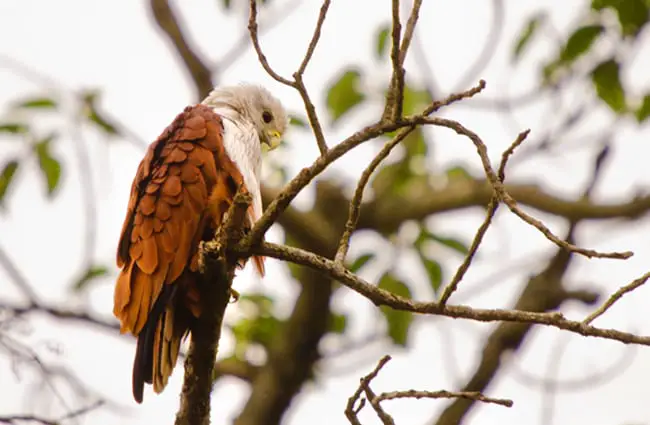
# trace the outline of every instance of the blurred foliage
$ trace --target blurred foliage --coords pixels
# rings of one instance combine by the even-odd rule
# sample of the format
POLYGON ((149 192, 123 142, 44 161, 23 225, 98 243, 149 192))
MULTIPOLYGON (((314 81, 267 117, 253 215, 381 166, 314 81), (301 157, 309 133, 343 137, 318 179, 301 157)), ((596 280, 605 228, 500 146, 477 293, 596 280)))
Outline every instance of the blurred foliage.
POLYGON ((246 354, 250 346, 257 344, 267 349, 280 327, 281 321, 274 314, 274 299, 266 294, 260 293, 248 293, 241 295, 238 301, 239 310, 243 317, 230 327, 235 340, 234 356, 240 359, 246 359, 246 354))
POLYGON ((52 142, 56 139, 56 134, 51 134, 40 140, 35 143, 33 148, 38 161, 39 167, 42 173, 45 184, 47 195, 51 197, 58 185, 61 174, 61 165, 60 161, 52 156, 50 147, 52 142))
POLYGON ((75 291, 81 291, 86 289, 90 283, 92 283, 94 279, 108 275, 108 268, 104 266, 98 265, 93 265, 88 268, 78 280, 73 284, 72 289, 75 291))
POLYGON ((377 59, 381 59, 386 56, 388 46, 388 42, 391 28, 390 24, 385 24, 378 29, 376 36, 376 51, 375 51, 377 59))
MULTIPOLYGON (((542 86, 558 86, 575 77, 588 77, 591 81, 596 95, 615 115, 631 114, 640 124, 648 118, 648 106, 646 100, 650 93, 635 97, 628 92, 621 77, 624 65, 622 61, 624 51, 640 42, 640 34, 647 28, 650 17, 650 0, 593 0, 581 23, 569 33, 553 59, 542 66, 542 86), (587 75, 575 75, 580 73, 585 61, 592 64, 587 75), (610 23, 615 16, 615 26, 610 23), (600 43, 607 39, 609 43, 600 43), (601 53, 608 50, 609 54, 601 53)), ((538 12, 531 17, 522 29, 513 46, 512 58, 514 62, 518 61, 544 25, 547 16, 542 12, 538 12)))
POLYGON ((19 164, 18 160, 12 159, 7 161, 4 165, 0 174, 0 206, 4 207, 4 198, 7 192, 13 181, 16 171, 18 170, 19 164))
POLYGON ((100 111, 97 106, 101 95, 96 91, 86 91, 81 94, 82 106, 83 113, 88 120, 93 124, 99 127, 99 129, 108 135, 115 136, 119 135, 116 125, 110 122, 111 120, 106 117, 105 114, 100 111))
MULTIPOLYGON (((380 309, 386 320, 388 336, 390 337, 394 344, 401 346, 406 346, 407 344, 410 326, 413 320, 413 314, 410 312, 395 310, 386 306, 381 306, 380 309)), ((411 299, 411 291, 405 283, 398 279, 391 273, 387 272, 380 279, 378 287, 385 290, 400 296, 411 299)))
POLYGON ((361 71, 354 69, 348 69, 343 71, 333 84, 327 89, 327 94, 326 101, 332 124, 336 123, 339 119, 349 112, 353 108, 361 103, 365 99, 365 95, 360 91, 359 86, 361 75, 361 71))

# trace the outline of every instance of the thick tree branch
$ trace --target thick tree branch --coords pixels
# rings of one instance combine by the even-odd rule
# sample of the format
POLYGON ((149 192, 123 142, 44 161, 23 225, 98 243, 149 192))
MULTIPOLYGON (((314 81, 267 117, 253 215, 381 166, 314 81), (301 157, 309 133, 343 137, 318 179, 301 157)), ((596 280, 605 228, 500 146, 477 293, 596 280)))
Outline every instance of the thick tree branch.
POLYGON ((177 18, 171 8, 168 0, 150 0, 150 6, 154 19, 159 27, 166 35, 172 43, 177 52, 186 66, 197 90, 197 98, 203 98, 213 89, 212 78, 212 73, 205 63, 189 45, 181 29, 177 18))
POLYGON ((234 253, 241 256, 258 255, 264 255, 306 266, 318 270, 365 297, 378 306, 384 305, 394 309, 424 314, 439 315, 454 318, 461 318, 483 322, 491 322, 498 321, 535 324, 545 325, 572 332, 583 336, 594 337, 612 340, 627 344, 650 345, 650 336, 641 336, 613 329, 598 328, 584 324, 578 321, 568 320, 560 312, 544 313, 539 313, 517 310, 471 308, 463 305, 450 305, 442 306, 436 302, 425 302, 412 300, 394 294, 369 283, 333 261, 301 249, 265 242, 250 248, 244 248, 239 245, 232 247, 234 253))
POLYGON ((215 239, 201 245, 203 278, 200 283, 202 315, 195 320, 191 329, 191 345, 185 364, 184 384, 182 389, 180 407, 175 420, 175 425, 208 425, 210 421, 210 394, 212 390, 214 370, 224 314, 230 298, 232 281, 235 274, 236 260, 226 254, 226 246, 240 237, 246 217, 246 211, 251 202, 251 196, 240 191, 235 197, 223 225, 217 232, 215 239))
MULTIPOLYGON (((434 214, 474 207, 487 207, 494 191, 489 182, 483 179, 468 179, 468 180, 452 182, 444 189, 432 189, 428 197, 407 194, 382 197, 371 201, 362 205, 358 226, 361 229, 374 229, 384 234, 394 233, 402 222, 409 220, 420 220, 434 214), (409 204, 409 208, 402 207, 409 204)), ((503 185, 505 189, 518 204, 527 206, 542 212, 573 220, 636 219, 644 217, 650 210, 650 195, 639 196, 623 203, 602 203, 587 199, 573 200, 549 193, 537 184, 512 183, 503 185)))

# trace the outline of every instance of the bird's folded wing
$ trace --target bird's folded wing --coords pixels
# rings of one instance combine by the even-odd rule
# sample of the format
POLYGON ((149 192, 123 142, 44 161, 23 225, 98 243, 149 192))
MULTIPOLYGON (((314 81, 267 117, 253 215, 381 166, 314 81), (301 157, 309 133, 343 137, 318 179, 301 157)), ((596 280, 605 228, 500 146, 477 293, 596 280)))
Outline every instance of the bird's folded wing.
POLYGON ((223 152, 223 128, 219 117, 211 110, 204 106, 198 105, 186 108, 149 148, 137 171, 131 190, 127 213, 123 226, 117 252, 117 265, 122 268, 116 285, 114 297, 114 313, 121 321, 121 332, 131 332, 136 335, 141 331, 164 284, 173 284, 190 264, 209 220, 207 208, 210 196, 216 184, 222 184, 229 170, 217 163, 219 154, 223 152))

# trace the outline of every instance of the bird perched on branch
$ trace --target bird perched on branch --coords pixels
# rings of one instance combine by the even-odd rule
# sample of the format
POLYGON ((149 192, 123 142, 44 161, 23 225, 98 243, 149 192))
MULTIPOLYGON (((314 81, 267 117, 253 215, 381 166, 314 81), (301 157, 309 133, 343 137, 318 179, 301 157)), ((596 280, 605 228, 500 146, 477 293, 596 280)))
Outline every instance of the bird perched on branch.
MULTIPOLYGON (((120 320, 120 333, 130 332, 138 338, 133 370, 133 396, 138 403, 142 403, 144 383, 153 384, 154 391, 159 394, 165 387, 177 360, 181 341, 190 331, 192 319, 201 315, 197 282, 199 270, 199 243, 212 239, 240 186, 251 194, 252 202, 247 213, 247 227, 251 226, 263 214, 260 187, 261 155, 263 150, 277 147, 288 123, 287 115, 281 103, 262 87, 243 84, 236 86, 215 88, 200 104, 186 107, 149 147, 137 170, 131 189, 128 207, 117 250, 117 264, 121 269, 115 288, 113 313, 120 320)), ((264 257, 253 257, 254 265, 260 276, 264 275, 264 257)))

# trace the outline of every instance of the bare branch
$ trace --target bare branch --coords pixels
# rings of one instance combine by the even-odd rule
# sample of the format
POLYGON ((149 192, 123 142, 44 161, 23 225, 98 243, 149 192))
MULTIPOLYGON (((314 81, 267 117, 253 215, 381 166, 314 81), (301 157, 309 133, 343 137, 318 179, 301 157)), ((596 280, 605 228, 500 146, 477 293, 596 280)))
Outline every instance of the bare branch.
POLYGON ((87 312, 81 311, 73 311, 49 306, 38 303, 25 306, 21 306, 4 303, 0 303, 0 310, 6 310, 11 312, 15 315, 24 315, 34 313, 43 313, 57 319, 62 320, 75 321, 92 325, 111 331, 119 330, 119 326, 115 320, 103 320, 96 317, 87 312))
POLYGON ((594 337, 617 341, 627 344, 650 345, 650 336, 641 336, 613 329, 598 328, 584 324, 580 322, 566 319, 561 312, 538 313, 519 310, 489 309, 472 308, 464 305, 442 306, 436 302, 424 302, 411 300, 394 294, 369 283, 333 261, 301 249, 265 242, 259 245, 248 248, 237 246, 232 247, 234 253, 241 256, 256 255, 264 255, 306 266, 322 272, 370 300, 377 306, 385 305, 397 310, 408 311, 424 314, 439 315, 454 318, 461 318, 483 322, 499 321, 545 325, 568 331, 585 336, 594 337))
POLYGON ((494 398, 488 397, 478 392, 452 392, 443 390, 437 391, 429 391, 407 390, 405 391, 400 391, 388 392, 380 394, 375 400, 377 402, 402 398, 413 398, 417 399, 426 398, 433 398, 437 399, 442 398, 460 398, 494 404, 500 405, 506 407, 512 407, 514 403, 509 399, 494 398))
POLYGON ((455 121, 437 117, 425 117, 414 120, 418 122, 450 128, 459 134, 466 136, 474 143, 482 162, 487 177, 500 200, 506 204, 513 213, 529 224, 536 228, 551 241, 557 245, 569 251, 577 253, 588 257, 620 259, 627 259, 633 255, 632 251, 618 252, 599 252, 594 250, 581 248, 574 245, 559 238, 548 229, 543 223, 524 212, 518 207, 517 203, 507 192, 503 184, 499 180, 490 163, 487 148, 484 143, 477 134, 468 129, 461 124, 455 121))
POLYGON ((203 98, 213 89, 211 71, 189 45, 169 4, 168 0, 150 0, 150 7, 156 22, 173 44, 176 50, 186 65, 197 89, 197 94, 198 98, 203 98))
POLYGON ((26 278, 1 246, 0 247, 0 264, 5 270, 9 276, 9 277, 28 300, 31 303, 36 301, 37 296, 26 278))
POLYGON ((630 283, 621 287, 606 300, 602 305, 586 318, 581 322, 586 325, 590 324, 592 322, 597 318, 601 316, 626 294, 636 289, 646 283, 649 278, 650 280, 650 271, 642 276, 636 279, 630 283))
POLYGON ((390 56, 393 70, 389 87, 386 96, 386 103, 383 115, 381 120, 388 121, 395 121, 401 118, 402 114, 404 83, 404 69, 400 59, 400 43, 401 33, 400 10, 400 5, 399 0, 392 0, 392 30, 391 34, 392 44, 390 56))
POLYGON ((405 61, 406 55, 410 46, 411 41, 414 35, 415 29, 419 16, 419 12, 422 4, 422 0, 414 0, 411 12, 409 17, 401 44, 399 57, 400 65, 403 66, 405 61))
POLYGON ((185 365, 185 372, 180 404, 175 421, 175 425, 210 425, 210 394, 212 390, 215 359, 218 351, 223 319, 231 294, 231 288, 236 262, 226 254, 226 248, 233 238, 239 237, 246 215, 246 211, 251 202, 251 195, 240 190, 235 197, 227 213, 225 222, 215 235, 215 239, 201 246, 202 257, 201 261, 203 276, 200 282, 202 313, 191 328, 192 341, 185 365))
POLYGON ((329 150, 312 163, 310 167, 302 169, 284 188, 268 206, 263 215, 256 223, 251 232, 240 244, 249 246, 259 243, 268 229, 275 221, 280 214, 306 185, 310 183, 313 178, 320 173, 333 162, 357 146, 363 143, 382 135, 402 128, 409 127, 425 122, 427 115, 445 106, 457 101, 473 96, 481 91, 485 86, 485 82, 481 81, 478 86, 459 94, 454 94, 441 101, 434 102, 425 109, 422 114, 407 118, 398 122, 378 122, 370 125, 355 133, 329 150))
POLYGON ((258 34, 257 13, 257 0, 250 0, 250 11, 248 28, 251 40, 258 57, 260 63, 268 74, 274 79, 280 83, 291 87, 295 87, 295 83, 283 77, 274 71, 270 65, 260 46, 258 34))
POLYGON ((319 40, 321 34, 321 30, 325 20, 331 1, 329 0, 324 0, 319 13, 318 20, 316 25, 310 42, 308 48, 300 65, 294 76, 296 78, 303 75, 311 59, 319 40))
POLYGON ((345 414, 352 425, 361 425, 357 417, 358 412, 363 408, 363 399, 358 408, 354 408, 366 386, 377 376, 379 372, 391 359, 391 358, 388 354, 380 359, 374 370, 360 380, 360 385, 352 396, 348 400, 345 411, 345 414))
POLYGON ((334 260, 338 263, 344 263, 349 247, 350 237, 355 229, 359 217, 360 207, 364 190, 372 174, 384 159, 389 155, 393 148, 406 138, 416 127, 408 127, 400 130, 396 136, 383 147, 363 172, 357 184, 356 190, 350 203, 349 213, 343 234, 339 243, 339 247, 334 260))
MULTIPOLYGON (((486 218, 479 228, 474 238, 466 256, 463 262, 458 268, 456 273, 449 284, 445 288, 440 298, 440 304, 444 305, 455 290, 467 271, 479 247, 482 240, 490 225, 499 205, 498 198, 494 195, 490 201, 486 213, 486 218)), ((503 154, 501 164, 499 168, 499 180, 503 183, 505 176, 505 168, 508 160, 514 149, 522 143, 530 131, 526 131, 519 134, 516 139, 503 154)))

